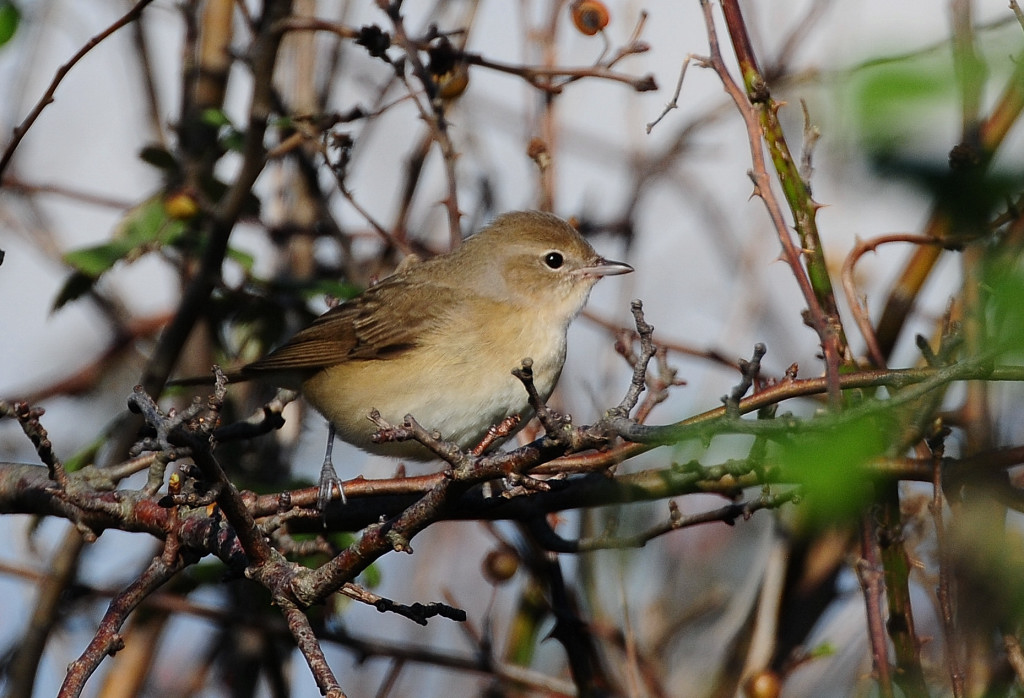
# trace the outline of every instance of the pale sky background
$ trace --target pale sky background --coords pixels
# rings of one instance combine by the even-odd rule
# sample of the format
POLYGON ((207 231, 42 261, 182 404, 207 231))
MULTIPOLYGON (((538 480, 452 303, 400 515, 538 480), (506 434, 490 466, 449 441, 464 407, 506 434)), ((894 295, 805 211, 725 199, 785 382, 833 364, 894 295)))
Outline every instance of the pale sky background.
MULTIPOLYGON (((640 204, 633 247, 605 237, 594 240, 603 255, 632 263, 638 273, 601 282, 588 307, 603 316, 628 324, 630 298, 640 297, 659 336, 747 358, 755 341, 768 343, 767 370, 776 375, 797 361, 804 376, 821 374, 815 337, 799 320, 800 296, 779 252, 761 201, 750 198, 749 155, 739 116, 730 107, 640 204)), ((836 272, 855 238, 920 229, 929 201, 902 183, 874 179, 856 149, 856 127, 843 71, 873 57, 910 52, 942 41, 950 34, 949 3, 916 0, 832 2, 790 63, 820 76, 773 95, 790 103, 783 112, 791 146, 799 151, 802 98, 822 133, 812 181, 826 253, 836 272)), ((713 73, 691 65, 678 106, 647 136, 643 126, 657 116, 672 93, 684 56, 707 53, 707 40, 697 1, 610 2, 613 20, 607 31, 614 48, 626 41, 641 8, 650 15, 642 36, 652 50, 621 62, 617 71, 656 76, 660 90, 637 95, 623 85, 587 79, 567 88, 558 105, 562 122, 555 213, 618 216, 629 195, 630 158, 656 153, 689 119, 726 99, 713 73)), ((0 190, 0 246, 7 254, 0 271, 0 398, 20 395, 74 372, 101 353, 108 338, 99 313, 84 300, 52 314, 49 309, 67 273, 59 253, 108 238, 122 211, 40 196, 38 213, 27 211, 23 200, 0 190)), ((136 158, 147 139, 129 37, 124 31, 96 49, 72 70, 20 148, 10 173, 30 183, 66 186, 133 205, 160 186, 156 171, 136 158)), ((666 583, 680 606, 716 584, 735 591, 764 563, 770 514, 759 514, 750 522, 677 532, 638 552, 597 556, 606 611, 613 615, 628 587, 633 623, 655 625, 666 583), (711 567, 699 577, 685 578, 697 564, 711 567)), ((451 117, 467 198, 476 171, 496 172, 498 209, 530 208, 536 204, 535 166, 523 155, 536 105, 536 93, 516 78, 474 69, 470 87, 451 117)), ((6 135, 28 113, 61 63, 126 9, 125 3, 43 0, 23 3, 27 18, 16 40, 0 50, 0 134, 6 135)), ((453 552, 473 560, 458 573, 477 577, 477 556, 491 541, 478 527, 465 524, 433 530, 414 542, 416 556, 387 556, 382 593, 404 602, 441 600, 442 589, 458 586, 449 564, 421 565, 423 558, 453 552)), ((582 319, 574 326, 559 400, 582 423, 620 399, 629 376, 606 336, 582 319)), ((397 200, 405 154, 421 130, 388 124, 419 123, 398 108, 358 145, 351 181, 359 201, 386 222, 397 200)), ((48 400, 44 423, 62 457, 76 452, 123 406, 140 368, 132 364, 107 379, 106 389, 82 398, 48 400)), ((468 48, 498 61, 536 63, 539 57, 523 50, 522 7, 541 17, 548 4, 483 0, 468 48)), ((111 272, 103 284, 136 318, 169 313, 178 301, 175 277, 156 257, 111 272)), ((165 121, 175 118, 181 24, 173 1, 158 0, 145 12, 165 121)), ((704 361, 672 357, 687 384, 654 414, 653 422, 673 421, 718 405, 737 377, 704 361)), ((1010 20, 978 39, 994 61, 984 105, 993 103, 1023 33, 1003 0, 976 1, 976 23, 1010 20)), ((399 639, 471 650, 456 624, 434 620, 427 629, 365 609, 349 609, 340 622, 399 639)), ((108 531, 82 566, 85 581, 117 585, 129 578, 111 574, 111 556, 118 555, 117 572, 138 568, 152 553, 151 541, 108 531)), ((772 57, 810 4, 806 1, 748 3, 748 18, 761 57, 772 57)), ((25 518, 1 517, 0 561, 26 563, 48 559, 66 524, 48 520, 29 542, 25 518)), ((673 647, 672 665, 680 677, 697 672, 716 655, 741 612, 723 612, 686 646, 673 647)), ((920 153, 942 163, 959 133, 959 112, 952 102, 938 106, 917 126, 914 143, 920 153)), ((94 627, 77 621, 46 657, 36 695, 51 695, 94 627)), ((859 279, 876 319, 889 282, 908 250, 891 246, 861 263, 859 279)), ((33 602, 33 587, 0 575, 0 646, 19 633, 33 602)), ((355 666, 349 653, 329 648, 331 663, 349 695, 369 695, 388 666, 382 660, 355 666)), ((594 62, 601 50, 601 39, 583 37, 565 24, 559 37, 560 63, 576 67, 594 62)), ((436 175, 417 199, 418 219, 432 221, 431 234, 442 240, 444 179, 436 175)), ((958 282, 953 259, 932 279, 922 317, 941 312, 958 282)), ((860 594, 853 584, 846 604, 832 614, 837 634, 853 627, 849 643, 863 642, 860 594)), ((30 445, 12 422, 0 423, 0 459, 37 462, 30 445)), ((833 681, 850 686, 864 674, 863 653, 817 664, 833 681)), ((490 589, 478 582, 457 588, 460 602, 478 622, 490 602, 490 589)), ((313 478, 321 458, 323 432, 318 423, 308 427, 303 458, 313 478)), ((196 621, 184 620, 170 637, 167 652, 191 653, 196 621)), ((453 673, 434 672, 417 695, 453 695, 453 673)), ((358 2, 345 23, 387 23, 369 2, 358 2)), ((367 99, 358 83, 335 91, 340 111, 367 99)), ((240 230, 235 243, 265 257, 270 252, 251 231, 240 230)), ((423 28, 426 3, 406 2, 409 27, 423 28)), ((295 660, 296 696, 309 694, 309 671, 295 660)), ((1015 131, 1002 159, 1020 163, 1023 137, 1015 131)), ((386 477, 394 464, 368 460, 360 473, 386 477)), ((665 513, 665 502, 636 512, 634 524, 665 513)), ((249 95, 229 94, 229 112, 237 116, 249 95)), ((904 343, 893 364, 913 361, 913 344, 904 343)), ((697 685, 679 683, 677 696, 700 695, 697 685)), ((550 668, 562 660, 561 649, 549 641, 550 668)), ((814 676, 792 688, 815 696, 814 676)), ((698 497, 681 500, 685 512, 705 506, 698 497)), ((341 205, 338 216, 354 224, 355 210, 341 205)), ((337 3, 324 2, 318 15, 335 16, 337 3)), ((859 352, 864 346, 847 315, 848 329, 859 352)), ((263 176, 260 191, 273 192, 273 177, 263 176)), ((514 598, 511 590, 498 591, 498 606, 514 598)), ((337 462, 367 458, 349 453, 337 462)), ((645 463, 663 464, 664 452, 645 463)), ((99 619, 103 605, 84 618, 99 619)))

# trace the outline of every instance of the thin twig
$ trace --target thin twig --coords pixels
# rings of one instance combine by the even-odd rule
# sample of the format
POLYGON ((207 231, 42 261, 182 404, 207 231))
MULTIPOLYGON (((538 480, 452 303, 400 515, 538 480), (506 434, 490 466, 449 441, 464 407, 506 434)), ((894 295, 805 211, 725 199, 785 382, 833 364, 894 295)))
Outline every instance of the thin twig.
POLYGON ((230 522, 252 566, 264 565, 275 559, 275 555, 264 537, 257 528, 253 515, 237 490, 227 477, 210 449, 210 438, 200 427, 198 433, 192 431, 188 424, 199 412, 191 410, 184 410, 172 416, 165 415, 147 393, 137 387, 129 399, 129 406, 132 411, 142 414, 149 425, 155 429, 163 446, 172 450, 176 446, 190 447, 193 459, 205 477, 216 489, 216 499, 226 518, 230 522))
POLYGON ((73 698, 81 695, 85 683, 108 654, 112 655, 124 646, 124 640, 118 633, 130 614, 136 607, 173 577, 177 572, 185 566, 185 560, 178 555, 170 566, 159 556, 154 558, 144 573, 137 579, 127 586, 121 594, 112 599, 105 615, 87 648, 80 657, 69 665, 67 674, 58 695, 62 698, 73 698))
POLYGON ((802 265, 802 252, 792 238, 781 207, 771 192, 771 186, 762 145, 762 131, 758 116, 743 90, 730 75, 721 53, 709 0, 701 0, 709 43, 710 57, 700 62, 715 71, 745 122, 753 166, 750 176, 755 185, 755 191, 766 207, 783 250, 783 255, 798 285, 816 329, 824 342, 825 322, 824 313, 808 276, 802 265))
POLYGON ((925 235, 905 234, 891 234, 876 237, 866 241, 859 241, 847 256, 842 267, 841 278, 845 295, 859 329, 864 337, 872 363, 878 368, 884 368, 886 364, 886 357, 880 346, 866 307, 857 291, 854 269, 861 257, 868 252, 876 250, 881 245, 899 242, 922 245, 944 245, 941 239, 925 235))
POLYGON ((934 452, 932 488, 933 496, 929 504, 935 529, 939 580, 936 593, 944 637, 945 658, 954 698, 964 697, 965 679, 961 666, 959 652, 955 639, 957 635, 957 626, 951 576, 954 562, 947 535, 944 513, 942 450, 938 447, 934 452))
POLYGON ((278 599, 277 603, 281 606, 289 629, 301 653, 306 660, 321 693, 326 698, 345 698, 345 695, 328 663, 315 633, 310 625, 309 620, 305 614, 291 602, 278 599))
POLYGON ((579 78, 588 77, 604 79, 625 84, 640 92, 657 90, 657 84, 653 76, 649 74, 638 77, 617 72, 600 65, 580 67, 558 67, 530 66, 509 64, 485 58, 479 54, 465 53, 460 55, 467 63, 520 77, 532 86, 553 94, 558 94, 563 91, 565 84, 554 81, 554 78, 579 78))
POLYGON ((801 492, 799 488, 795 488, 775 495, 764 495, 748 501, 733 503, 697 514, 683 515, 674 501, 669 501, 669 515, 666 520, 641 532, 627 536, 604 534, 595 537, 572 540, 561 537, 543 520, 538 518, 532 519, 532 532, 548 551, 560 553, 583 553, 597 550, 639 548, 654 539, 679 529, 712 523, 725 523, 733 526, 737 519, 748 519, 758 510, 775 509, 799 499, 801 492))
POLYGON ((1009 5, 1016 17, 1022 28, 1024 28, 1024 12, 1021 8, 1017 0, 1010 0, 1009 5))
POLYGON ((81 59, 108 37, 137 18, 153 0, 139 0, 129 11, 103 31, 90 39, 74 56, 57 70, 48 88, 29 114, 13 131, 11 140, 8 144, 0 160, 0 177, 7 168, 16 149, 45 107, 53 102, 55 93, 62 80, 81 59))
POLYGON ((645 390, 647 368, 651 359, 656 353, 657 349, 653 342, 652 338, 654 327, 646 322, 643 311, 642 301, 636 299, 631 302, 631 308, 640 342, 640 353, 633 365, 633 373, 630 384, 626 394, 618 406, 608 411, 607 416, 611 418, 617 418, 626 417, 637 404, 640 394, 645 390))
POLYGON ((842 396, 838 386, 839 370, 847 356, 846 339, 816 224, 816 212, 819 206, 811 196, 808 183, 801 178, 777 115, 781 105, 771 98, 769 87, 758 64, 738 0, 723 0, 722 5, 726 25, 740 68, 744 90, 733 81, 722 59, 714 34, 714 25, 707 0, 702 0, 711 49, 712 65, 741 112, 747 125, 754 168, 750 175, 755 185, 755 192, 767 206, 788 263, 807 302, 805 321, 818 334, 824 355, 826 376, 829 380, 828 399, 833 410, 842 406, 842 396), (798 249, 785 222, 781 207, 773 194, 761 142, 766 145, 790 211, 800 244, 798 249))
POLYGON ((726 414, 737 418, 740 414, 740 402, 743 397, 759 378, 761 361, 767 352, 767 346, 762 343, 757 343, 754 348, 750 361, 740 359, 739 363, 742 379, 730 392, 727 396, 722 397, 722 401, 726 407, 726 414))
POLYGON ((860 530, 862 558, 855 567, 863 592, 867 614, 868 633, 874 670, 880 694, 884 698, 894 698, 891 668, 888 657, 888 645, 884 622, 882 615, 883 572, 875 535, 876 525, 872 514, 868 512, 861 516, 860 530))
POLYGON ((16 417, 24 433, 32 442, 40 459, 47 467, 50 477, 61 490, 66 490, 68 485, 68 476, 63 463, 53 450, 53 445, 46 430, 40 422, 40 417, 46 412, 41 408, 33 408, 25 403, 17 403, 12 407, 0 401, 0 418, 11 415, 16 417))
MULTIPOLYGON (((455 166, 458 155, 449 135, 442 104, 431 102, 431 108, 425 107, 420 99, 413 99, 421 116, 430 129, 434 139, 440 149, 444 165, 448 188, 444 203, 448 214, 450 249, 458 247, 462 239, 460 222, 461 216, 458 200, 457 180, 455 166)), ((419 56, 416 44, 409 37, 398 5, 393 6, 386 0, 377 0, 378 7, 388 14, 392 21, 395 42, 403 48, 414 73, 429 93, 433 88, 433 82, 419 56)), ((410 94, 415 93, 406 76, 403 67, 399 66, 395 68, 397 77, 406 87, 410 94)))
POLYGON ((650 134, 655 126, 664 119, 670 111, 678 108, 678 100, 680 96, 686 72, 690 64, 695 58, 695 54, 688 54, 685 58, 682 64, 677 82, 673 95, 659 116, 652 121, 646 124, 646 133, 650 134))
POLYGON ((533 379, 533 362, 531 358, 524 358, 520 367, 512 371, 513 375, 521 381, 528 395, 528 402, 534 410, 539 421, 544 428, 547 436, 557 441, 562 439, 567 426, 571 425, 571 420, 566 416, 558 413, 547 405, 544 399, 540 396, 533 379))

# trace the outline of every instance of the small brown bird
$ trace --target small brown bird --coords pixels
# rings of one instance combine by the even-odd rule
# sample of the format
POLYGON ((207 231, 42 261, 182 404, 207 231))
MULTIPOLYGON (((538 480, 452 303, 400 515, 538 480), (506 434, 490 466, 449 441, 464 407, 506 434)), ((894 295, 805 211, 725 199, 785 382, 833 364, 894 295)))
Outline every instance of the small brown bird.
MULTIPOLYGON (((386 422, 400 424, 408 413, 427 428, 468 449, 480 443, 489 428, 516 414, 524 425, 532 414, 524 387, 511 373, 527 357, 532 358, 535 385, 541 397, 547 399, 556 385, 565 360, 567 330, 601 277, 632 272, 630 265, 601 258, 577 231, 553 214, 532 211, 506 213, 449 254, 405 265, 360 295, 333 308, 268 356, 244 367, 242 375, 301 391, 343 440, 373 453, 420 460, 434 458, 426 448, 413 442, 373 443, 376 427, 368 417, 375 408, 386 422)), ((330 442, 319 493, 321 509, 332 496, 334 484, 345 497, 330 462, 330 442)))

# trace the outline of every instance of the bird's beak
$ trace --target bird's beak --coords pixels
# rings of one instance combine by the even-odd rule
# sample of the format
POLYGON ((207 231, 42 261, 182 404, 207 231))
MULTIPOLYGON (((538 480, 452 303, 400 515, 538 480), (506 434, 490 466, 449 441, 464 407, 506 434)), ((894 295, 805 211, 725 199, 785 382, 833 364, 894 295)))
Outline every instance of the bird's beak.
POLYGON ((598 277, 618 275, 634 272, 634 268, 628 264, 612 260, 607 260, 603 258, 599 258, 592 264, 575 270, 576 273, 582 276, 593 276, 598 277))

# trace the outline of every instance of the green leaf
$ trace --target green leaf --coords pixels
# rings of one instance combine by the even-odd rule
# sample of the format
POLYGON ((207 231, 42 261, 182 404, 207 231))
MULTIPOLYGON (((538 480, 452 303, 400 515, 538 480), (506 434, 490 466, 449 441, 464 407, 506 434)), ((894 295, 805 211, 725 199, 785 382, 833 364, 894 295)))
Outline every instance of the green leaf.
POLYGON ((58 294, 53 304, 52 311, 56 311, 60 309, 69 302, 76 300, 90 291, 95 284, 96 278, 83 273, 79 271, 76 271, 71 274, 58 294))
POLYGON ((370 564, 360 575, 364 587, 371 589, 378 587, 382 581, 382 576, 380 568, 375 564, 370 564))
POLYGON ((833 656, 837 654, 837 650, 835 646, 829 642, 825 641, 817 645, 808 653, 808 657, 813 658, 824 658, 833 656))
POLYGON ((0 47, 9 42, 14 36, 20 23, 21 17, 21 13, 17 6, 10 0, 0 0, 0 47))
POLYGON ((1020 267, 1004 262, 997 262, 988 269, 983 282, 989 298, 987 322, 997 348, 1001 351, 1008 352, 1018 358, 1024 355, 1024 300, 1024 271, 1020 267))
POLYGON ((154 196, 130 210, 119 225, 112 239, 103 243, 70 251, 64 254, 63 260, 75 270, 58 295, 54 305, 55 310, 87 293, 98 278, 120 261, 132 262, 148 252, 175 241, 188 229, 185 222, 169 218, 166 213, 161 196, 154 196))
POLYGON ((226 256, 233 261, 239 264, 247 273, 251 272, 255 262, 254 256, 237 249, 238 248, 229 247, 226 252, 226 256))
POLYGON ((805 487, 806 496, 803 500, 809 508, 808 512, 817 525, 825 525, 836 521, 843 522, 858 515, 873 493, 873 479, 868 465, 890 448, 898 432, 896 415, 894 411, 874 414, 832 426, 827 426, 828 417, 818 418, 825 422, 820 429, 800 430, 779 445, 778 460, 784 471, 805 487))
POLYGON ((161 197, 153 197, 130 210, 122 220, 110 241, 96 245, 66 252, 63 260, 78 271, 94 278, 99 276, 120 260, 132 261, 140 255, 136 253, 138 247, 156 242, 163 242, 173 237, 173 233, 180 231, 184 224, 179 221, 174 221, 166 217, 161 197))
POLYGON ((338 299, 343 301, 353 298, 361 293, 365 288, 348 282, 321 279, 306 285, 302 290, 303 294, 307 299, 314 298, 321 298, 325 296, 338 299))
POLYGON ((229 127, 234 128, 232 123, 223 110, 211 108, 206 108, 201 115, 201 121, 209 125, 219 127, 229 127))
POLYGON ((105 433, 100 433, 93 441, 64 461, 64 467, 67 472, 76 472, 93 463, 99 450, 109 442, 109 435, 105 433))
POLYGON ((223 110, 215 109, 205 109, 201 115, 201 122, 218 129, 218 144, 226 150, 234 152, 241 152, 244 146, 245 137, 243 132, 236 128, 223 110))
POLYGON ((218 139, 221 146, 226 150, 237 153, 241 153, 244 147, 245 138, 244 134, 233 128, 222 129, 218 139))
POLYGON ((68 251, 63 257, 64 261, 79 273, 95 280, 134 249, 134 244, 127 240, 117 240, 94 246, 68 251))
POLYGON ((185 226, 183 222, 169 218, 166 212, 162 196, 156 196, 147 200, 132 210, 122 223, 117 235, 136 246, 154 242, 164 243, 173 240, 185 226))
POLYGON ((139 155, 140 159, 149 164, 155 167, 171 174, 178 174, 181 168, 175 157, 169 150, 158 145, 149 145, 142 148, 139 155))
POLYGON ((920 132, 920 120, 937 108, 950 103, 955 96, 954 82, 951 68, 936 61, 901 61, 865 71, 855 95, 855 111, 861 139, 872 149, 893 150, 914 139, 920 132))

